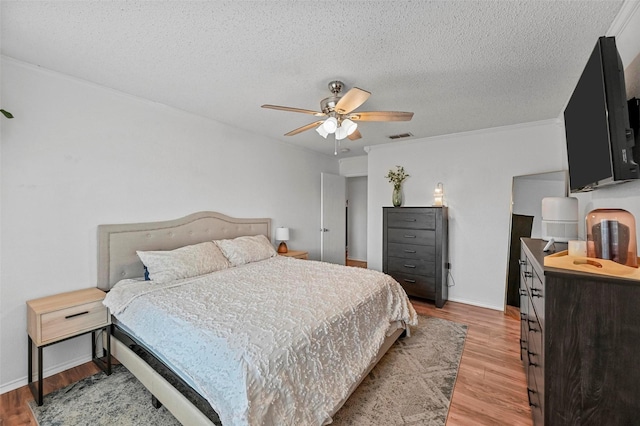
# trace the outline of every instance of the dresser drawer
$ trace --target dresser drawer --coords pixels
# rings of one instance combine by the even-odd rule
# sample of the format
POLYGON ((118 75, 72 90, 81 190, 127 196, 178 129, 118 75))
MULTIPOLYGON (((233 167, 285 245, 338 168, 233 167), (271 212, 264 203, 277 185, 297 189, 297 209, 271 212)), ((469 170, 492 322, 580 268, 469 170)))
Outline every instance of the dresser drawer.
POLYGON ((94 329, 109 323, 108 309, 103 305, 101 301, 95 301, 55 311, 44 313, 40 316, 40 324, 41 338, 35 341, 41 340, 42 345, 52 341, 60 340, 66 337, 76 335, 82 332, 94 329))
POLYGON ((527 360, 530 366, 536 366, 535 375, 536 382, 539 388, 539 393, 543 393, 544 383, 543 370, 544 372, 544 357, 543 336, 543 332, 540 324, 534 314, 532 312, 529 317, 534 321, 528 328, 528 343, 527 360))
POLYGON ((396 243, 388 243, 387 248, 387 256, 408 259, 421 259, 435 261, 435 254, 436 250, 434 245, 420 246, 420 245, 396 243))
POLYGON ((435 279, 432 277, 427 277, 405 273, 394 271, 396 272, 389 272, 390 275, 400 283, 408 295, 431 299, 435 298, 435 279))
POLYGON ((435 246, 435 231, 431 230, 408 229, 392 228, 388 228, 387 233, 387 239, 388 243, 397 243, 417 245, 422 245, 435 246))
POLYGON ((407 259, 391 257, 388 257, 388 261, 387 268, 390 273, 399 272, 414 275, 419 275, 423 276, 434 277, 435 269, 435 265, 434 261, 431 261, 419 259, 407 259))
POLYGON ((535 270, 533 270, 531 279, 529 292, 530 290, 532 304, 539 321, 539 322, 544 323, 544 286, 540 278, 535 270))
POLYGON ((535 378, 540 376, 539 371, 541 368, 534 365, 530 365, 527 372, 527 391, 534 425, 544 425, 544 410, 543 412, 544 395, 540 393, 540 390, 544 388, 536 382, 535 378))
POLYGON ((422 229, 435 229, 435 213, 432 211, 389 211, 387 214, 387 226, 397 228, 422 229))

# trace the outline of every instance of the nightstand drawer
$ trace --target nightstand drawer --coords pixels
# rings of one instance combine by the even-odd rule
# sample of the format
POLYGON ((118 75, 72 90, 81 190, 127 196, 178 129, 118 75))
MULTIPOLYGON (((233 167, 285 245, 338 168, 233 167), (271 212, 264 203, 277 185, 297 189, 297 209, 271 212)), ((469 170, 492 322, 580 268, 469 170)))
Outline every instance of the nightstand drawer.
POLYGON ((101 301, 96 301, 42 314, 40 318, 40 329, 41 335, 39 340, 36 336, 35 340, 45 344, 49 342, 63 339, 66 337, 76 335, 83 332, 92 330, 109 323, 108 311, 101 301))

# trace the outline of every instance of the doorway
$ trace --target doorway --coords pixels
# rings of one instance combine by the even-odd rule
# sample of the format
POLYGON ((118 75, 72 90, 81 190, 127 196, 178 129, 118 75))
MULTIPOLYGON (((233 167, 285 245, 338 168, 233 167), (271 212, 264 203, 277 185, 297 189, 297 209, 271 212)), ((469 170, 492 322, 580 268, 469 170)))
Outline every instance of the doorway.
POLYGON ((347 203, 346 216, 347 220, 346 239, 347 244, 346 251, 346 264, 349 266, 367 267, 367 190, 368 180, 367 176, 359 176, 355 177, 348 177, 346 181, 347 191, 347 203))

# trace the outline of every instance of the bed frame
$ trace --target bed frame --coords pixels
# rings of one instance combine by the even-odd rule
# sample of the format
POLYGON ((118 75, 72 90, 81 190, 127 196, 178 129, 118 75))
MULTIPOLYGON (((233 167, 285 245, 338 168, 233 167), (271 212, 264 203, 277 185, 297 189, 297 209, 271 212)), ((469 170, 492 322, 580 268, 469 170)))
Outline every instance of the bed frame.
MULTIPOLYGON (((107 291, 121 279, 144 277, 144 268, 135 250, 171 250, 184 246, 212 240, 233 238, 241 236, 264 235, 271 240, 271 220, 266 218, 248 219, 233 218, 217 212, 198 212, 176 220, 145 223, 98 225, 98 288, 107 291)), ((153 395, 154 406, 159 407, 161 402, 183 425, 208 425, 219 424, 218 416, 205 399, 183 381, 146 348, 120 328, 114 317, 111 332, 111 349, 113 356, 131 372, 153 395)), ((351 394, 397 339, 404 331, 402 324, 398 323, 398 329, 386 339, 376 358, 358 381, 349 389, 351 394)))

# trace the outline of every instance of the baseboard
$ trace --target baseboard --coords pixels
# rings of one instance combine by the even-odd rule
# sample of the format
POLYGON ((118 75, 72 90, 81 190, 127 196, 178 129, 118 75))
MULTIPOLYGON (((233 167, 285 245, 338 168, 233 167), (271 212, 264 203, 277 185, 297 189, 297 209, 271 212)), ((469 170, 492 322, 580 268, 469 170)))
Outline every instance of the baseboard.
MULTIPOLYGON (((77 366, 85 363, 91 361, 91 355, 86 355, 69 361, 63 364, 56 365, 43 370, 43 377, 45 378, 77 366)), ((25 373, 25 376, 0 386, 0 394, 3 394, 21 387, 27 385, 27 376, 25 373)), ((37 370, 35 373, 37 374, 37 370)))
POLYGON ((497 306, 479 303, 475 301, 463 299, 461 298, 453 298, 449 297, 448 300, 453 302, 465 304, 488 309, 504 312, 504 306, 497 306))

